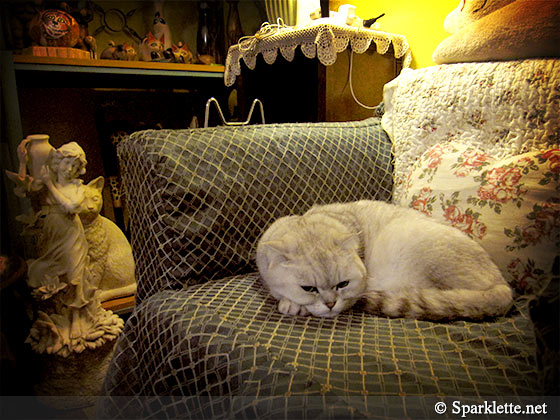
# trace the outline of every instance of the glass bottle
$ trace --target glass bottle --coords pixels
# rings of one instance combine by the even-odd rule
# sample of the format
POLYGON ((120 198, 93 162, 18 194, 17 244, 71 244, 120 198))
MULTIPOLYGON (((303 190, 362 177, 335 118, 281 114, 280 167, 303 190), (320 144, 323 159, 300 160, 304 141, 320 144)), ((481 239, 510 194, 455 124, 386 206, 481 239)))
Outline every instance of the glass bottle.
MULTIPOLYGON (((213 50, 212 39, 210 31, 210 8, 208 2, 202 0, 199 4, 199 20, 197 36, 197 50, 200 60, 204 62, 205 58, 204 57, 211 57, 213 62, 214 55, 213 50)), ((207 61, 210 58, 206 58, 207 61)))
POLYGON ((239 40, 243 35, 240 17, 238 9, 239 0, 234 1, 228 1, 229 7, 227 22, 227 50, 232 45, 237 44, 239 40))

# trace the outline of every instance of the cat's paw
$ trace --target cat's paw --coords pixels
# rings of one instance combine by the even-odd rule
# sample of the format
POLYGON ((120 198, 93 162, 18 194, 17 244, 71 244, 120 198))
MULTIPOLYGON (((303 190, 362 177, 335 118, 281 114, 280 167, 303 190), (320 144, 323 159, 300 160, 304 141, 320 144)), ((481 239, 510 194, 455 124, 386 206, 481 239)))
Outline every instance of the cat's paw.
POLYGON ((287 315, 300 315, 305 316, 309 314, 309 313, 305 307, 293 302, 286 298, 282 298, 278 304, 278 309, 280 313, 287 315))
POLYGON ((301 305, 298 315, 302 316, 306 316, 310 315, 310 313, 307 309, 306 307, 302 306, 301 305))

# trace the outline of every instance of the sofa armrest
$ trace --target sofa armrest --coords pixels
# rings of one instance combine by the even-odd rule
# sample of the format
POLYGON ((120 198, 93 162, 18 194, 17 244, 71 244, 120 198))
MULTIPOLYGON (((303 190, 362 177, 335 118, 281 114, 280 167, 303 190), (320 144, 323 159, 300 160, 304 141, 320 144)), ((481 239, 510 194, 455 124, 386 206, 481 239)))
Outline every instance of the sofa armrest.
POLYGON ((253 251, 260 234, 272 221, 283 215, 303 212, 315 203, 356 200, 365 198, 389 200, 392 187, 392 165, 391 144, 377 117, 362 121, 343 123, 286 124, 182 130, 149 130, 134 133, 119 145, 118 153, 130 217, 131 242, 137 266, 138 302, 161 289, 177 289, 210 280, 253 270, 253 251))

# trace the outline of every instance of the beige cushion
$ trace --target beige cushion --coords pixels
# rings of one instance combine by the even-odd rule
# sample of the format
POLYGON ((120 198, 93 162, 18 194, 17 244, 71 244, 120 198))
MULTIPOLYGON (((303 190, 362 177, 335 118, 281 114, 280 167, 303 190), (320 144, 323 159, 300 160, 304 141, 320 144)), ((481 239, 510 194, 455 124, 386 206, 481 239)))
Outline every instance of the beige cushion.
POLYGON ((539 293, 550 279, 554 260, 560 247, 560 149, 551 149, 540 152, 531 152, 499 160, 474 147, 456 142, 434 145, 422 155, 409 174, 401 205, 411 207, 459 229, 480 243, 491 256, 505 277, 519 294, 539 293))
POLYGON ((547 0, 516 0, 494 11, 495 4, 501 5, 508 2, 503 0, 473 1, 467 1, 462 10, 456 9, 446 18, 445 25, 446 30, 454 33, 439 44, 431 57, 436 64, 443 64, 463 62, 495 61, 543 57, 560 57, 560 2, 547 0), (482 9, 474 9, 469 6, 473 3, 481 3, 482 9), (485 10, 494 10, 485 15, 485 10))

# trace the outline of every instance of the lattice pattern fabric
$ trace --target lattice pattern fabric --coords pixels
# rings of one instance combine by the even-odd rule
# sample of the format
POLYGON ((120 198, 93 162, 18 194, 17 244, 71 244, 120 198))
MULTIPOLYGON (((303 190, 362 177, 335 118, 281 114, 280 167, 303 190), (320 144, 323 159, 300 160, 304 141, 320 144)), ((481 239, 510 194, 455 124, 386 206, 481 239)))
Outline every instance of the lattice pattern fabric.
POLYGON ((364 53, 374 41, 376 50, 379 54, 385 54, 393 44, 395 58, 403 58, 403 68, 409 67, 412 58, 408 42, 403 35, 389 33, 366 28, 358 28, 350 26, 342 26, 323 23, 301 27, 281 27, 276 31, 266 27, 254 36, 246 38, 239 43, 230 47, 226 60, 224 79, 226 86, 234 85, 237 76, 241 74, 240 62, 242 58, 249 69, 255 69, 257 55, 261 53, 266 63, 271 64, 275 62, 279 51, 286 60, 291 62, 294 57, 295 49, 299 46, 307 58, 318 58, 323 65, 332 65, 336 60, 337 54, 347 49, 349 44, 353 52, 364 53))
POLYGON ((475 323, 459 322, 441 324, 414 320, 378 318, 355 310, 333 319, 283 316, 277 312, 276 303, 261 284, 257 273, 215 281, 180 291, 163 291, 147 299, 135 311, 118 343, 105 385, 107 396, 100 401, 101 418, 286 418, 428 418, 433 416, 433 405, 415 397, 424 395, 461 397, 536 395, 540 393, 534 355, 535 342, 527 306, 521 302, 511 315, 492 322, 475 323))
POLYGON ((379 118, 371 118, 361 122, 339 123, 267 125, 243 127, 223 127, 204 129, 147 131, 134 133, 129 140, 122 142, 118 149, 130 216, 131 242, 136 263, 138 285, 137 302, 161 289, 177 289, 198 283, 254 270, 254 251, 259 235, 277 218, 284 215, 302 213, 314 204, 355 200, 364 198, 388 200, 392 186, 392 158, 390 141, 381 127, 379 118))
POLYGON ((279 215, 304 212, 311 204, 371 198, 390 200, 392 159, 390 141, 381 129, 378 117, 359 122, 326 124, 288 124, 216 129, 147 131, 134 134, 120 146, 119 151, 131 217, 132 244, 138 266, 139 302, 117 343, 98 406, 99 418, 331 418, 432 418, 434 405, 423 398, 462 395, 461 399, 505 396, 512 397, 542 394, 536 362, 535 337, 526 302, 520 299, 509 315, 489 322, 434 323, 415 320, 378 318, 355 309, 334 319, 282 316, 252 265, 252 252, 259 234, 279 215))

